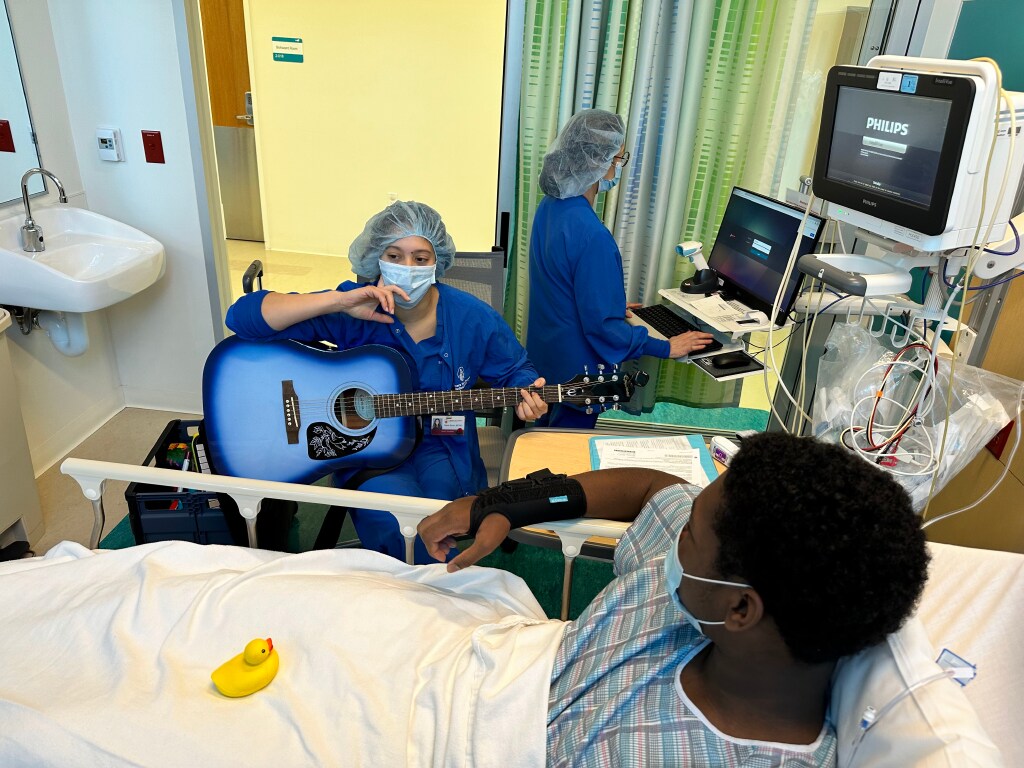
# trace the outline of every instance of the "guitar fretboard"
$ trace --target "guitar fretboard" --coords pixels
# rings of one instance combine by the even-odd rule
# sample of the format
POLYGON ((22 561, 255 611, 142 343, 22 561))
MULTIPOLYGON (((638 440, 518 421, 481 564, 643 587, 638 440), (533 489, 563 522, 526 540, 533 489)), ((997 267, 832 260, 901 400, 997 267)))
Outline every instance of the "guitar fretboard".
MULTIPOLYGON (((378 395, 372 397, 375 414, 380 417, 406 416, 515 406, 521 400, 520 389, 538 393, 546 403, 560 402, 564 399, 559 392, 560 387, 556 385, 542 387, 502 388, 406 393, 378 395)), ((581 398, 577 397, 572 399, 579 402, 581 398)))

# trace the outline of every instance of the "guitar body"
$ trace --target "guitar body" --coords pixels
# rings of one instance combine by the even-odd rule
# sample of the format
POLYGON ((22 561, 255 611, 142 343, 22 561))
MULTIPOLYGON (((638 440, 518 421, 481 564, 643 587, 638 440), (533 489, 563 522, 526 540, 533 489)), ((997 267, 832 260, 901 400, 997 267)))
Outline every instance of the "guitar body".
POLYGON ((413 378, 405 361, 396 350, 375 344, 344 351, 326 351, 292 341, 249 342, 230 336, 215 347, 206 361, 203 379, 205 439, 215 473, 283 482, 309 483, 343 468, 392 468, 406 459, 415 446, 416 431, 415 416, 378 418, 368 399, 374 395, 410 392, 413 378))

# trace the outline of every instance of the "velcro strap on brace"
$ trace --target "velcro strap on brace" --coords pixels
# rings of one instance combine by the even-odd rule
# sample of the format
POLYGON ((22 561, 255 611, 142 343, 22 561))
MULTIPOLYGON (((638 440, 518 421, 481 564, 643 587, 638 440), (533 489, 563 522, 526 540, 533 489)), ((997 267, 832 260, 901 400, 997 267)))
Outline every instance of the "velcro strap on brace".
POLYGON ((475 535, 485 517, 494 512, 508 518, 512 529, 543 522, 583 517, 586 511, 586 496, 578 480, 569 478, 564 474, 553 474, 546 468, 529 474, 523 479, 508 481, 480 493, 474 501, 470 515, 469 535, 475 535))

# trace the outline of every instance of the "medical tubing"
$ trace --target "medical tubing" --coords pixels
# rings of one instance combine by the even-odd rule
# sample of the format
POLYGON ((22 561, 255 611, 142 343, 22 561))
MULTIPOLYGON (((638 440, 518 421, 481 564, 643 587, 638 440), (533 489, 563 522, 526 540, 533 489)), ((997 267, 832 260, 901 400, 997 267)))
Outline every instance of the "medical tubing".
MULTIPOLYGON (((1016 415, 1016 435, 1014 443, 1006 460, 1001 474, 983 495, 969 505, 960 508, 943 514, 922 523, 922 529, 926 528, 935 523, 969 510, 979 505, 987 499, 1003 481, 1009 472, 1014 460, 1021 441, 1022 430, 1021 417, 1024 400, 1024 384, 1022 384, 1019 394, 1016 415)), ((923 514, 928 510, 924 510, 923 514)))
MULTIPOLYGON (((782 391, 798 411, 800 415, 810 421, 809 417, 801 405, 794 398, 782 380, 779 366, 775 357, 772 341, 776 318, 781 305, 782 297, 796 261, 805 226, 815 199, 813 188, 808 199, 790 255, 788 262, 775 296, 768 321, 768 338, 765 362, 771 361, 771 367, 777 378, 777 388, 781 387, 782 391)), ((772 412, 776 417, 785 432, 791 431, 772 406, 772 412)), ((762 373, 767 386, 768 364, 762 373)), ((804 373, 802 366, 799 375, 804 373)), ((772 403, 773 398, 768 401, 772 403)))
MULTIPOLYGON (((981 203, 978 222, 972 247, 973 256, 968 256, 968 261, 962 286, 969 285, 974 266, 981 254, 981 242, 988 243, 1006 189, 1015 146, 1016 114, 1014 106, 1007 93, 1003 90, 1001 72, 996 62, 986 57, 978 57, 978 61, 986 61, 995 68, 998 95, 995 101, 993 124, 993 133, 985 169, 982 185, 981 203), (983 240, 979 242, 979 237, 984 220, 985 205, 989 176, 995 148, 998 139, 1000 108, 1004 98, 1007 104, 1010 119, 1009 142, 1009 155, 1002 181, 983 240)), ((946 397, 946 411, 942 436, 937 455, 941 458, 946 446, 952 402, 952 396, 957 358, 954 356, 951 361, 946 397)), ((932 478, 929 492, 922 510, 922 520, 926 515, 936 489, 938 473, 942 462, 937 462, 932 478)), ((960 302, 954 334, 959 334, 963 325, 962 321, 964 302, 960 302)), ((936 333, 932 347, 937 347, 940 334, 936 333)), ((951 291, 950 299, 947 303, 947 311, 956 292, 951 291)), ((944 317, 940 322, 940 328, 944 321, 944 317)))
MULTIPOLYGON (((806 388, 806 367, 807 355, 811 337, 811 332, 818 316, 824 296, 824 284, 822 280, 821 289, 818 293, 818 302, 814 312, 810 317, 808 322, 803 323, 803 335, 802 354, 800 368, 800 381, 799 398, 801 402, 805 402, 806 388)), ((801 434, 805 423, 810 423, 810 416, 805 419, 805 415, 802 410, 798 415, 795 411, 793 415, 794 427, 793 434, 801 434)), ((813 291, 815 279, 811 278, 809 289, 813 291)), ((790 337, 794 336, 791 331, 790 337)))
MULTIPOLYGON (((861 398, 856 402, 851 410, 849 425, 840 435, 841 442, 871 461, 877 460, 875 452, 896 446, 904 438, 911 427, 919 423, 922 416, 917 406, 911 407, 892 398, 884 396, 884 385, 889 375, 896 366, 905 366, 921 371, 922 377, 911 399, 915 399, 922 388, 926 386, 931 391, 933 378, 928 371, 920 368, 917 361, 906 361, 898 359, 881 363, 876 363, 863 373, 854 387, 855 392, 860 390, 863 380, 875 369, 883 365, 887 366, 883 379, 875 393, 861 398), (896 424, 875 424, 878 402, 889 402, 903 410, 903 415, 896 424), (859 426, 854 423, 857 412, 865 402, 874 401, 872 409, 865 426, 859 426), (880 431, 893 430, 886 439, 876 444, 871 432, 876 426, 880 431), (857 443, 858 434, 864 434, 868 445, 862 446, 857 443), (852 444, 846 443, 844 436, 848 433, 852 434, 852 444)), ((933 448, 929 433, 925 429, 923 433, 928 443, 929 454, 912 453, 911 455, 929 455, 928 471, 935 458, 932 454, 933 448)), ((903 472, 887 467, 886 470, 894 474, 905 475, 915 475, 926 474, 925 470, 911 473, 903 472)), ((912 437, 912 439, 920 444, 920 438, 912 437)), ((924 345, 915 345, 914 348, 920 348, 924 345)))
POLYGON ((933 682, 947 678, 952 679, 955 675, 955 670, 949 669, 917 681, 906 687, 890 700, 879 710, 875 711, 873 707, 868 707, 862 715, 860 726, 857 736, 852 745, 851 751, 847 758, 846 763, 847 768, 852 765, 859 747, 867 732, 889 713, 897 704, 917 690, 933 682))
POLYGON ((1020 250, 1021 244, 1021 238, 1019 233, 1011 218, 1007 223, 1011 229, 1015 237, 1015 246, 1013 251, 999 251, 990 249, 986 247, 983 251, 992 255, 1005 256, 1015 255, 1020 250))

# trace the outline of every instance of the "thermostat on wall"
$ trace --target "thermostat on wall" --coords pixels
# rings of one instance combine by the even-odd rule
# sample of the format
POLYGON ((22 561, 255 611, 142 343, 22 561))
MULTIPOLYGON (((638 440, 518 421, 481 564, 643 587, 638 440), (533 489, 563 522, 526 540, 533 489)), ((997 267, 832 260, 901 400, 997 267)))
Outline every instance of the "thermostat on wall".
POLYGON ((96 133, 98 153, 101 160, 116 162, 120 162, 124 161, 122 142, 120 132, 117 128, 97 128, 96 133))

